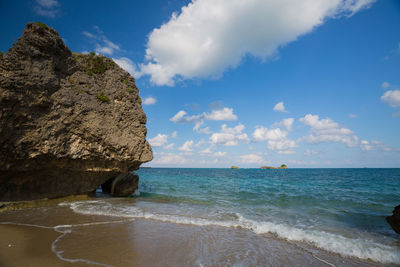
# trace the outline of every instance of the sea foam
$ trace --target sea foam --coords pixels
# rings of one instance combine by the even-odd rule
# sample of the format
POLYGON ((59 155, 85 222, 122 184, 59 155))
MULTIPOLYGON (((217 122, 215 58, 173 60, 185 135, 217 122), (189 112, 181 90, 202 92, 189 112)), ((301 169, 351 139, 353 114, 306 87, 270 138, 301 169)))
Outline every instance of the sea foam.
POLYGON ((216 226, 246 229, 260 235, 270 233, 277 235, 280 238, 290 241, 298 241, 305 242, 312 245, 330 252, 338 253, 344 256, 350 256, 362 259, 369 259, 377 262, 386 263, 395 263, 400 264, 400 251, 395 247, 385 245, 369 239, 351 238, 340 235, 322 231, 298 228, 290 225, 268 221, 257 221, 248 219, 238 213, 236 214, 237 220, 216 220, 205 218, 158 213, 145 211, 139 207, 131 206, 118 206, 108 202, 100 200, 88 201, 66 202, 60 203, 61 206, 69 206, 75 213, 90 215, 98 215, 129 218, 141 218, 177 224, 204 226, 216 226))

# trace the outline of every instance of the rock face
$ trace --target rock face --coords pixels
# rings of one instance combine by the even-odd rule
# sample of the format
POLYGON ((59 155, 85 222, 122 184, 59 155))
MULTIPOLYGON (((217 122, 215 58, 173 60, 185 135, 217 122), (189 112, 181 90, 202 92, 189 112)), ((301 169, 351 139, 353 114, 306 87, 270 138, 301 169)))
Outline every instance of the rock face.
POLYGON ((389 224, 396 233, 400 234, 400 205, 397 205, 393 211, 393 215, 391 216, 386 217, 386 219, 389 224))
POLYGON ((103 192, 111 194, 112 196, 121 197, 125 197, 130 195, 134 193, 138 187, 139 177, 139 176, 131 172, 132 173, 121 174, 116 177, 109 180, 102 184, 102 190, 103 192))
POLYGON ((41 198, 51 198, 90 192, 106 181, 125 173, 138 169, 141 164, 152 160, 152 149, 145 139, 147 131, 145 124, 146 117, 141 107, 141 100, 133 77, 119 67, 111 60, 103 56, 76 54, 72 54, 55 30, 40 23, 29 23, 20 38, 7 53, 0 55, 0 200, 25 200, 41 198))

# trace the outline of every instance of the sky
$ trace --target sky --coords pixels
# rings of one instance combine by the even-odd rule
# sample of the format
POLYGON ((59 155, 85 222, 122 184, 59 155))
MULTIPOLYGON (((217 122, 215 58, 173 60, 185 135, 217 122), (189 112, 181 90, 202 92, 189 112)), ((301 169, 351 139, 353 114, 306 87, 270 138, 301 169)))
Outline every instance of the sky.
POLYGON ((19 37, 28 22, 41 21, 57 30, 71 51, 85 53, 92 51, 110 57, 135 78, 147 117, 148 139, 153 148, 154 160, 144 165, 154 167, 208 167, 226 168, 235 165, 246 168, 286 164, 289 168, 386 167, 400 167, 400 1, 394 0, 211 0, 84 1, 39 0, 25 1, 0 0, 1 27, 0 51, 6 52, 19 37))

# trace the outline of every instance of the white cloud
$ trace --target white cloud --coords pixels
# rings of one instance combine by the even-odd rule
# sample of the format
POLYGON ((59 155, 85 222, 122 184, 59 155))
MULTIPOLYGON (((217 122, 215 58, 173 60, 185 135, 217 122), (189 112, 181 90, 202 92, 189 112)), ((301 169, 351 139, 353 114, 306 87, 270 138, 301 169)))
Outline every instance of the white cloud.
POLYGON ((296 154, 296 151, 290 150, 278 150, 277 153, 280 154, 296 154))
POLYGON ((234 114, 233 113, 233 109, 231 108, 224 107, 224 108, 216 110, 212 110, 212 112, 208 114, 204 114, 204 119, 208 120, 219 121, 228 121, 237 120, 237 116, 234 114))
POLYGON ((297 147, 297 145, 295 141, 290 139, 283 139, 279 140, 269 140, 267 145, 268 149, 276 151, 278 151, 278 153, 285 154, 294 154, 295 152, 290 151, 290 152, 285 150, 287 150, 297 147))
POLYGON ((390 83, 388 82, 383 82, 381 86, 381 88, 385 89, 389 87, 390 85, 390 83))
POLYGON ((318 151, 307 149, 304 154, 304 155, 309 156, 317 155, 321 153, 318 151))
POLYGON ((60 12, 59 7, 60 5, 58 1, 56 0, 36 0, 36 4, 34 8, 35 12, 39 15, 51 18, 55 18, 60 12))
POLYGON ((192 147, 194 143, 191 139, 190 141, 186 141, 182 146, 178 148, 179 151, 186 152, 190 152, 192 151, 191 147, 192 147))
POLYGON ((199 154, 211 154, 211 149, 210 148, 206 148, 206 149, 199 151, 199 154))
POLYGON ((372 140, 374 141, 361 140, 360 142, 360 146, 361 150, 367 151, 376 150, 392 151, 393 149, 390 147, 379 141, 372 140))
POLYGON ((220 133, 213 133, 210 137, 210 141, 214 144, 218 144, 226 146, 235 146, 238 144, 238 140, 239 141, 249 142, 249 139, 246 133, 240 135, 236 135, 229 133, 224 133, 218 132, 220 133))
POLYGON ((196 131, 199 133, 206 134, 211 134, 211 131, 209 127, 203 127, 205 128, 200 128, 196 131))
POLYGON ((181 110, 172 117, 170 121, 177 123, 195 123, 193 130, 199 133, 207 134, 211 134, 211 131, 209 127, 200 128, 206 120, 213 121, 223 121, 221 120, 228 121, 237 120, 237 116, 233 112, 232 108, 223 107, 219 107, 219 109, 213 109, 210 113, 204 112, 200 114, 189 116, 187 116, 187 111, 181 110))
POLYGON ((221 125, 221 132, 213 133, 210 138, 210 141, 214 144, 220 144, 226 146, 234 146, 238 144, 238 141, 248 142, 250 141, 246 133, 241 134, 245 127, 244 125, 240 124, 234 127, 230 128, 225 124, 221 125))
POLYGON ((171 135, 172 138, 177 138, 177 131, 173 131, 171 135))
POLYGON ((233 134, 223 133, 215 133, 211 135, 210 139, 213 144, 221 144, 227 146, 234 146, 238 144, 238 143, 234 135, 233 134))
POLYGON ((224 123, 221 127, 221 132, 225 133, 236 134, 241 134, 242 132, 245 128, 246 127, 242 124, 239 124, 236 126, 232 128, 227 127, 226 123, 225 125, 224 123))
POLYGON ((340 142, 345 144, 350 147, 355 147, 358 143, 358 137, 349 129, 341 126, 329 118, 323 119, 319 119, 318 115, 307 114, 304 118, 300 118, 300 122, 304 123, 306 125, 310 126, 310 134, 302 138, 303 141, 310 143, 333 142, 340 142))
POLYGON ((216 152, 212 155, 215 157, 222 157, 226 156, 226 152, 223 152, 220 151, 216 152))
POLYGON ((381 96, 381 100, 385 102, 391 106, 391 107, 396 108, 400 107, 400 90, 390 90, 386 92, 381 96))
POLYGON ((259 58, 264 61, 276 55, 279 48, 310 32, 315 28, 323 24, 326 20, 344 15, 351 15, 363 8, 368 7, 375 0, 293 0, 289 1, 275 0, 196 0, 183 7, 180 13, 173 13, 169 21, 152 31, 149 35, 145 57, 147 62, 141 65, 141 72, 150 75, 151 82, 157 85, 174 85, 175 79, 180 78, 189 79, 198 77, 205 78, 213 78, 221 76, 225 70, 236 67, 241 63, 244 56, 251 55, 259 58))
POLYGON ((269 130, 266 128, 262 126, 261 127, 257 127, 256 129, 253 133, 253 139, 256 141, 265 141, 270 140, 277 141, 286 138, 287 134, 287 132, 285 131, 283 131, 279 128, 277 128, 269 130))
MULTIPOLYGON (((95 47, 95 51, 99 54, 109 55, 113 55, 116 51, 121 51, 120 47, 116 44, 111 41, 106 37, 104 33, 98 26, 94 26, 95 33, 92 33, 87 31, 83 31, 82 34, 86 37, 92 42, 94 43, 95 47)), ((121 58, 119 59, 113 59, 119 66, 118 60, 119 60, 121 64, 120 66, 125 69, 123 65, 127 67, 128 69, 132 69, 136 70, 133 73, 139 78, 140 74, 136 69, 134 63, 127 58, 121 58)), ((129 72, 132 74, 131 71, 127 70, 129 72)))
POLYGON ((129 73, 135 78, 140 78, 140 74, 137 69, 135 64, 128 58, 124 57, 120 57, 122 58, 112 58, 115 63, 120 67, 129 73))
POLYGON ((157 101, 157 99, 151 96, 147 97, 146 97, 143 102, 144 105, 151 105, 156 103, 157 101))
POLYGON ((164 149, 168 150, 172 150, 173 149, 175 144, 173 143, 167 145, 166 146, 165 144, 164 149))
POLYGON ((208 127, 199 128, 204 124, 204 121, 199 121, 197 122, 196 122, 193 128, 193 130, 199 133, 208 134, 212 133, 211 132, 210 128, 208 127))
POLYGON ((164 155, 159 158, 155 158, 157 159, 153 160, 153 163, 160 164, 171 164, 173 165, 178 164, 182 164, 186 162, 186 158, 180 155, 170 153, 165 155, 164 155))
POLYGON ((286 110, 283 102, 279 102, 274 106, 273 110, 275 111, 282 112, 287 112, 287 110, 286 110))
POLYGON ((289 149, 297 148, 297 143, 293 140, 287 138, 288 133, 286 131, 282 131, 280 128, 268 129, 262 126, 258 126, 253 133, 253 141, 267 141, 267 148, 271 150, 275 151, 281 154, 294 154, 295 152, 289 149))
POLYGON ((204 140, 202 139, 198 141, 195 145, 196 147, 203 146, 201 145, 208 143, 204 140))
POLYGON ((152 138, 148 139, 148 142, 152 145, 150 146, 156 147, 160 147, 166 145, 168 141, 168 136, 164 134, 160 134, 160 132, 158 135, 152 138))
POLYGON ((294 118, 287 118, 277 123, 275 123, 271 126, 274 127, 284 127, 287 131, 291 131, 292 130, 292 126, 295 120, 294 118))
POLYGON ((177 113, 171 118, 170 117, 170 121, 177 123, 180 122, 184 122, 182 121, 183 117, 187 114, 184 110, 182 110, 177 113))
POLYGON ((241 158, 241 162, 244 163, 256 164, 260 164, 264 163, 264 159, 260 156, 256 154, 249 154, 239 157, 241 158))

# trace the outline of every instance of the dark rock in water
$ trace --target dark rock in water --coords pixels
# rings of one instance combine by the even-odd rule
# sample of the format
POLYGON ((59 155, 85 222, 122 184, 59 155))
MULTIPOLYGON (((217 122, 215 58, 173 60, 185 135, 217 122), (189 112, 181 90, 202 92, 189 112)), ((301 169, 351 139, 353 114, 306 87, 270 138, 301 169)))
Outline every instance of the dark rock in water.
POLYGON ((110 179, 103 184, 102 183, 102 188, 103 192, 108 193, 109 193, 113 196, 119 197, 123 197, 131 195, 138 189, 138 186, 139 176, 132 172, 125 174, 121 174, 114 178, 110 179))
POLYGON ((400 234, 400 205, 397 205, 393 211, 393 215, 391 216, 386 217, 386 219, 389 224, 396 233, 400 234))
POLYGON ((141 164, 152 160, 152 150, 146 139, 146 116, 142 109, 138 90, 134 78, 108 58, 92 53, 88 55, 72 54, 55 30, 40 23, 29 23, 20 38, 9 51, 0 57, 0 200, 26 200, 42 198, 52 198, 91 192, 106 181, 124 173, 138 169, 141 164))

